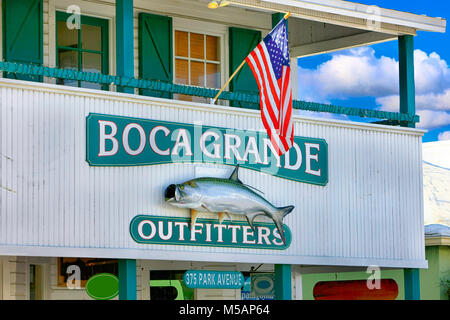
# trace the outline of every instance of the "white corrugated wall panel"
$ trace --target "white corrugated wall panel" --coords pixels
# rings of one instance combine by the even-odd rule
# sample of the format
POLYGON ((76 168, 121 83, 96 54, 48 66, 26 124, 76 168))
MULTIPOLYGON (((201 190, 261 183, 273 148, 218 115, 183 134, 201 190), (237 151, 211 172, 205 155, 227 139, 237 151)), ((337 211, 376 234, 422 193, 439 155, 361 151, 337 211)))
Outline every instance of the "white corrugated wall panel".
POLYGON ((262 190, 269 201, 278 206, 293 204, 297 208, 284 219, 294 235, 289 249, 282 251, 253 249, 137 244, 129 236, 129 223, 134 216, 141 214, 177 216, 187 216, 188 212, 164 205, 162 193, 166 185, 195 177, 195 167, 204 166, 233 169, 224 165, 180 164, 126 167, 90 167, 86 161, 86 117, 90 112, 187 123, 193 123, 200 119, 204 125, 241 129, 262 130, 258 111, 201 105, 43 84, 38 84, 9 80, 0 80, 1 152, 0 171, 0 254, 68 256, 90 256, 245 262, 252 261, 301 264, 359 265, 376 264, 382 266, 415 267, 425 266, 423 231, 421 140, 423 132, 418 130, 295 117, 294 135, 326 139, 328 145, 329 181, 326 187, 296 182, 244 169, 240 173, 241 180, 262 190))

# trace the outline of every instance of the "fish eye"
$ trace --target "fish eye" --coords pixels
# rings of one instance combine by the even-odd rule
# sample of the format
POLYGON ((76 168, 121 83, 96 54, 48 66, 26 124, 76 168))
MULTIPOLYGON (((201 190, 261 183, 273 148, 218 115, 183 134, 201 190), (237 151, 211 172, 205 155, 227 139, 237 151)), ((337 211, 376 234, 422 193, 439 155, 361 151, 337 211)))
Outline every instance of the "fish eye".
POLYGON ((180 185, 180 189, 183 190, 184 190, 184 185, 180 185))

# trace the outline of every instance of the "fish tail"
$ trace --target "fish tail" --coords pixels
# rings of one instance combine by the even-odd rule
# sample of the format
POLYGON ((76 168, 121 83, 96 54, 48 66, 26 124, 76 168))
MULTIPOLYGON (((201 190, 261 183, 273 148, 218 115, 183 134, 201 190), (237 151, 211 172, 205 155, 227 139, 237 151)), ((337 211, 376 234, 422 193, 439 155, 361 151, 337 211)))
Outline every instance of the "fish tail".
POLYGON ((280 207, 276 208, 278 209, 277 213, 281 218, 282 219, 288 214, 296 207, 291 205, 290 206, 280 207))
POLYGON ((283 218, 292 211, 295 207, 296 206, 289 206, 276 208, 278 209, 273 216, 273 219, 280 235, 283 242, 286 246, 286 240, 284 234, 283 222, 283 218))

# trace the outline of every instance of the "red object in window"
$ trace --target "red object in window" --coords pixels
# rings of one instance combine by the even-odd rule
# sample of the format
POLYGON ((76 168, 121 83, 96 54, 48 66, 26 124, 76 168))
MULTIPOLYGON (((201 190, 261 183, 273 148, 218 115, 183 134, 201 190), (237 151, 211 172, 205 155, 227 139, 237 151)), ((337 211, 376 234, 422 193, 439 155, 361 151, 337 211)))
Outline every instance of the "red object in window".
POLYGON ((325 281, 319 282, 314 286, 313 295, 315 300, 394 300, 398 295, 398 286, 395 280, 391 279, 380 279, 379 289, 376 288, 370 289, 367 283, 367 280, 357 280, 335 281, 325 281))

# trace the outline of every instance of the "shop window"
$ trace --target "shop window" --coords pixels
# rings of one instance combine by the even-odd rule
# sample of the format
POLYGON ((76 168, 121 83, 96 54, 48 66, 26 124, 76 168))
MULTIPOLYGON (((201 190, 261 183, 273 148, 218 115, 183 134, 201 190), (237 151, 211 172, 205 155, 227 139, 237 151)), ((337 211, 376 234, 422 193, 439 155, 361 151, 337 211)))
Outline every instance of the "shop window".
POLYGON ((58 258, 58 281, 57 283, 58 287, 66 287, 68 278, 72 273, 74 269, 70 266, 76 266, 79 268, 80 282, 81 287, 85 287, 87 281, 93 276, 100 273, 110 273, 118 276, 118 260, 114 259, 81 258, 58 258))
MULTIPOLYGON (((56 12, 56 59, 58 68, 80 71, 96 73, 108 74, 108 20, 85 16, 81 16, 79 28, 73 28, 72 24, 68 26, 67 21, 70 15, 63 12, 56 12)), ((75 80, 58 79, 56 83, 70 86, 74 86, 95 89, 100 89, 107 90, 108 86, 95 83, 75 80)))
MULTIPOLYGON (((178 30, 175 30, 175 49, 175 55, 174 59, 175 71, 175 83, 211 88, 220 88, 221 84, 221 62, 220 43, 221 38, 217 36, 178 30)), ((175 94, 173 98, 187 101, 206 102, 205 98, 175 94)))

